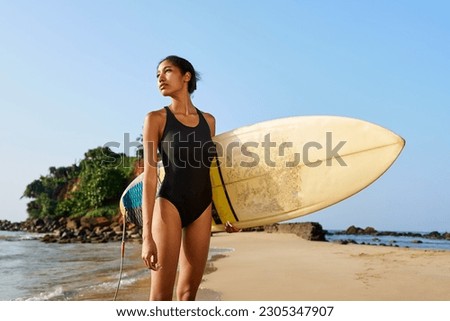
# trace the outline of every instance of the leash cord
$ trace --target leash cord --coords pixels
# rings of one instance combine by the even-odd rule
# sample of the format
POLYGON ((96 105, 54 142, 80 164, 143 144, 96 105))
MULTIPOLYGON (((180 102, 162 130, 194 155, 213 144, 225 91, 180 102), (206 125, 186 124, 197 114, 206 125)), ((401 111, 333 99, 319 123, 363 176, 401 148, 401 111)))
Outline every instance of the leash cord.
POLYGON ((125 249, 125 245, 126 225, 126 221, 124 217, 123 224, 122 238, 121 249, 121 255, 120 266, 119 277, 113 301, 116 301, 120 286, 121 281, 122 279, 123 269, 124 257, 125 249))

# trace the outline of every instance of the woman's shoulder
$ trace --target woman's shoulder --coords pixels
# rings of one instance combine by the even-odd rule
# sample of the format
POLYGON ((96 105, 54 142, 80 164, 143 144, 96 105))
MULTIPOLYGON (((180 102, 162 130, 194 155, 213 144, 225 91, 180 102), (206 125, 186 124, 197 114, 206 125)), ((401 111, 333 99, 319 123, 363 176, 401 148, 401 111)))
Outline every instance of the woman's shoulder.
POLYGON ((151 128, 155 129, 155 128, 159 129, 164 126, 166 119, 166 110, 163 108, 160 109, 151 111, 146 114, 144 122, 144 127, 151 128))
POLYGON ((147 113, 145 119, 146 121, 157 122, 162 121, 160 120, 165 120, 166 116, 166 112, 165 108, 160 108, 162 109, 154 110, 153 110, 147 113))

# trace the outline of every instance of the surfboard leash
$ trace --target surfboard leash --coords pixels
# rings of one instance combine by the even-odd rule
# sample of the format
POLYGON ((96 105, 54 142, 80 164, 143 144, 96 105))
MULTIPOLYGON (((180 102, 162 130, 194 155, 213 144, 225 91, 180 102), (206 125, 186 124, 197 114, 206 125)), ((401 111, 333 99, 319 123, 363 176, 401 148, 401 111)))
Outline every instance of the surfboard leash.
POLYGON ((125 252, 125 248, 126 228, 126 220, 124 216, 123 217, 123 227, 122 232, 121 251, 121 256, 120 263, 119 276, 115 293, 113 300, 114 301, 116 301, 117 297, 119 291, 123 273, 124 256, 125 252))

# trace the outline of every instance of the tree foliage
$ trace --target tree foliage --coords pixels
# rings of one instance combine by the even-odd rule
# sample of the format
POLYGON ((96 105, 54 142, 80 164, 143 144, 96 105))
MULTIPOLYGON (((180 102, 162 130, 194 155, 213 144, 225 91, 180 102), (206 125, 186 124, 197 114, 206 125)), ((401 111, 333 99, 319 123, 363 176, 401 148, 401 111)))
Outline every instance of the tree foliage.
POLYGON ((132 178, 133 172, 133 159, 123 154, 114 153, 107 147, 98 147, 85 153, 85 158, 77 165, 72 165, 68 167, 49 167, 49 174, 31 182, 26 188, 23 196, 32 199, 27 205, 28 215, 33 218, 44 217, 60 217, 92 215, 114 215, 117 211, 118 203, 122 192, 132 178))

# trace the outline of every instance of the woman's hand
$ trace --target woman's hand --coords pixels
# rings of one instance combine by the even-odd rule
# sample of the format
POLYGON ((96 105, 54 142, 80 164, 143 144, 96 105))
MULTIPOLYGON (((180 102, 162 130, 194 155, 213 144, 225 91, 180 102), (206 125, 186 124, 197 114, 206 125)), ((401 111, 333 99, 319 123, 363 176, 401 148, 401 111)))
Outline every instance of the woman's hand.
POLYGON ((242 230, 236 227, 231 223, 228 220, 227 223, 225 225, 225 231, 228 233, 232 233, 239 232, 242 230))
POLYGON ((142 248, 142 258, 144 262, 144 263, 147 267, 148 268, 152 270, 157 271, 162 267, 158 263, 158 259, 156 243, 154 242, 153 238, 149 238, 149 239, 143 241, 142 248))

